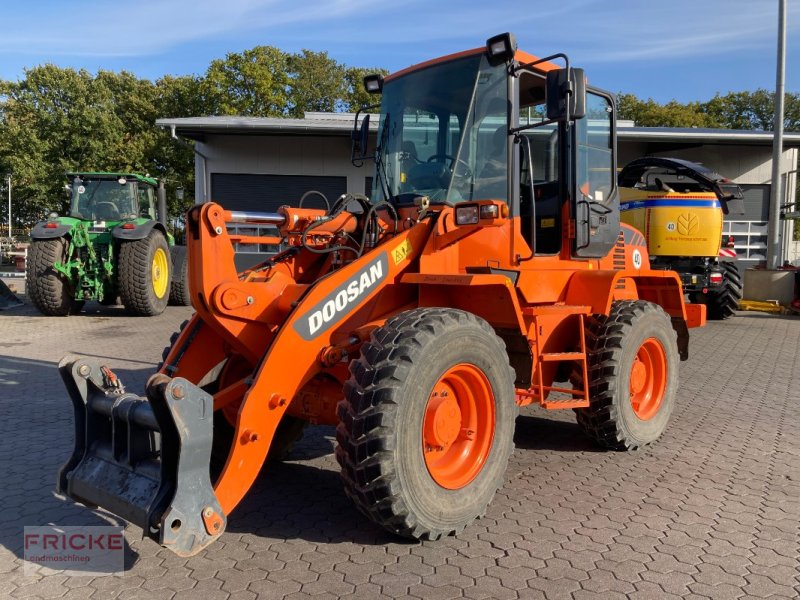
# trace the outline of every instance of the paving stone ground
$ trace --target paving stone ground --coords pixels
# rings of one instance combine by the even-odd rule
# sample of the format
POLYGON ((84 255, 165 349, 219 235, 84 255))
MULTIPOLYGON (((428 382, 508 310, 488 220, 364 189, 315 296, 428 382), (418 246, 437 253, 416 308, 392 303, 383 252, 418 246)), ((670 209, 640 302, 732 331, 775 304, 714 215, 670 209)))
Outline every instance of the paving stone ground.
POLYGON ((0 314, 0 598, 323 598, 518 599, 799 598, 800 586, 800 318, 746 313, 692 332, 691 359, 681 364, 679 398, 669 429, 655 446, 635 453, 599 452, 577 429, 572 413, 526 408, 517 421, 516 447, 506 481, 484 518, 456 538, 418 544, 396 539, 365 520, 342 494, 333 452, 335 442, 332 427, 311 428, 286 462, 269 467, 230 518, 228 530, 219 541, 193 558, 181 558, 142 538, 139 528, 127 526, 126 574, 121 577, 25 577, 22 568, 22 528, 26 525, 102 525, 117 519, 57 498, 53 491, 56 471, 71 451, 73 431, 71 407, 56 370, 57 361, 68 352, 107 360, 131 390, 141 391, 172 331, 189 315, 189 309, 171 308, 158 318, 128 318, 121 309, 89 305, 90 313, 68 318, 42 318, 30 305, 0 314))

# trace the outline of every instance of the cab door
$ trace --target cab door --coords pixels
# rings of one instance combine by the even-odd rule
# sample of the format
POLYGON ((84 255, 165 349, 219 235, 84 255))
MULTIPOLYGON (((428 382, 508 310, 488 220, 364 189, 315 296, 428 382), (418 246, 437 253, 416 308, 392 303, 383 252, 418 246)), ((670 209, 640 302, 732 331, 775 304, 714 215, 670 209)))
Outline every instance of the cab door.
POLYGON ((620 228, 618 195, 616 177, 616 133, 614 108, 615 104, 613 95, 589 89, 586 100, 586 113, 584 117, 575 121, 572 130, 571 143, 574 168, 572 186, 572 210, 575 226, 573 256, 586 258, 606 256, 618 239, 620 228))

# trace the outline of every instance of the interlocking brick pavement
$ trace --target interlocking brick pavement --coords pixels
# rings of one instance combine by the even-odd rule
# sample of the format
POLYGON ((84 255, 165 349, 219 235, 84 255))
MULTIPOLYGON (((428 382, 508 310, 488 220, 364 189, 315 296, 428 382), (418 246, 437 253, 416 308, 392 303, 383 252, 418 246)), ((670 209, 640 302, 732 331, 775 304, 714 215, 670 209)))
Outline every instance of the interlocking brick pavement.
POLYGON ((391 598, 405 596, 430 600, 465 597, 474 599, 697 598, 798 598, 800 587, 800 318, 746 313, 692 332, 691 359, 681 364, 679 398, 669 429, 655 446, 633 453, 601 452, 580 434, 571 412, 550 412, 528 407, 519 418, 507 480, 484 517, 457 538, 418 543, 397 539, 366 521, 343 496, 332 452, 336 438, 332 427, 312 427, 284 463, 269 465, 232 517, 222 539, 193 558, 181 558, 145 539, 136 527, 127 526, 126 574, 122 577, 27 577, 22 574, 22 526, 27 525, 98 525, 117 521, 114 517, 54 497, 55 472, 71 451, 73 428, 71 407, 55 366, 68 353, 98 357, 112 366, 131 390, 141 391, 172 331, 190 314, 188 309, 170 308, 158 318, 130 318, 121 309, 90 306, 91 313, 62 319, 40 317, 31 306, 0 313, 0 577, 0 598, 267 598, 391 598))

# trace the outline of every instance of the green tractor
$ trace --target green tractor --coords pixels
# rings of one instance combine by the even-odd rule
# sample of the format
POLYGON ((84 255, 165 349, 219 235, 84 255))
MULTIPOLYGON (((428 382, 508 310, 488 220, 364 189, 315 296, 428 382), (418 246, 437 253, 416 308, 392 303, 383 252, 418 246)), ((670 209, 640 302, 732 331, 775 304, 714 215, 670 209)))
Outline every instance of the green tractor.
POLYGON ((164 185, 153 178, 136 174, 85 172, 66 174, 69 180, 70 206, 68 216, 51 215, 32 229, 27 261, 26 293, 44 315, 61 316, 78 313, 86 301, 94 300, 107 305, 116 304, 118 298, 131 314, 143 316, 153 316, 162 313, 168 304, 190 305, 187 274, 186 247, 174 245, 174 238, 167 230, 166 199, 164 185))

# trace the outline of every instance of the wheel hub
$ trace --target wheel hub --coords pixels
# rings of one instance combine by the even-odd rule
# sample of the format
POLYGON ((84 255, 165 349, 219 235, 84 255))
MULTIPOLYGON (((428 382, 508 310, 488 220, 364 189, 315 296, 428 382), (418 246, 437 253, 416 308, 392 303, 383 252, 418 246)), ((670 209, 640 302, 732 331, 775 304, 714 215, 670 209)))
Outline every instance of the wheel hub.
POLYGON ((630 384, 631 392, 633 395, 640 393, 645 387, 647 380, 647 369, 637 356, 633 365, 631 372, 630 384))
POLYGON ((485 374, 476 366, 469 364, 459 364, 446 371, 434 385, 424 411, 421 438, 425 463, 429 473, 437 484, 448 489, 458 489, 467 485, 479 474, 485 463, 492 445, 496 420, 493 391, 485 374))
POLYGON ((666 352, 660 342, 652 337, 645 340, 638 350, 633 362, 629 375, 629 388, 631 405, 636 416, 642 420, 652 419, 659 411, 666 392, 667 366, 666 352))
POLYGON ((458 403, 446 389, 441 391, 434 391, 430 399, 426 410, 424 435, 426 448, 431 448, 441 451, 451 446, 458 436, 461 426, 462 415, 458 403))

